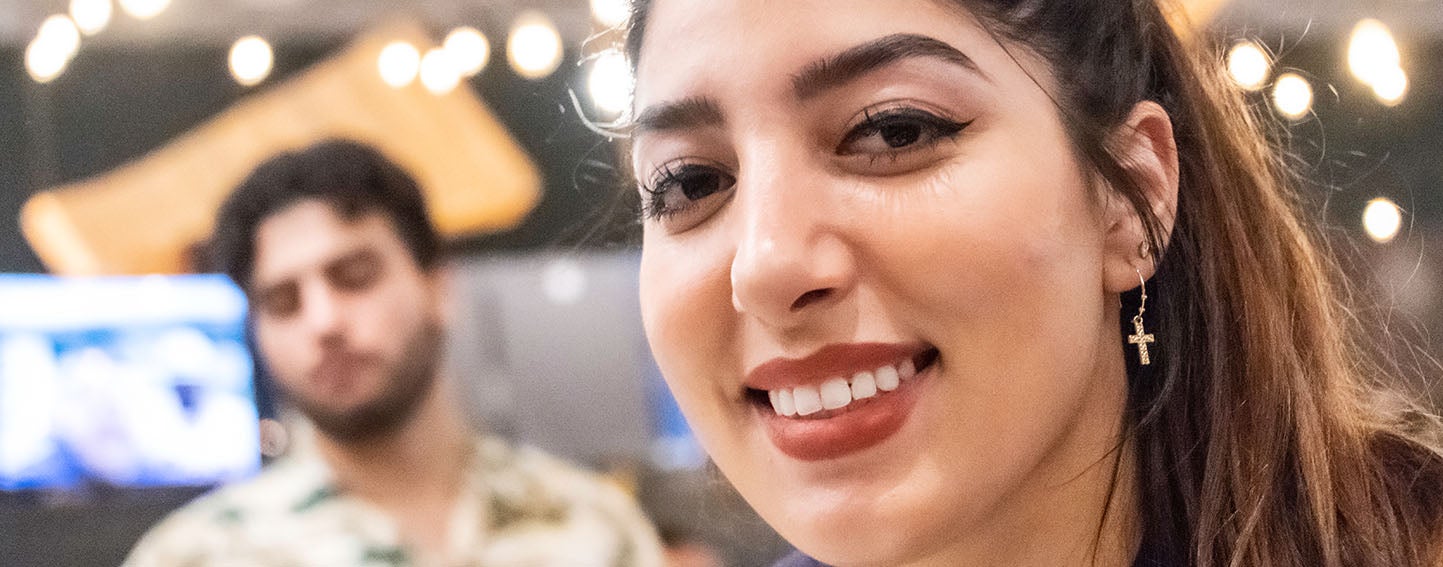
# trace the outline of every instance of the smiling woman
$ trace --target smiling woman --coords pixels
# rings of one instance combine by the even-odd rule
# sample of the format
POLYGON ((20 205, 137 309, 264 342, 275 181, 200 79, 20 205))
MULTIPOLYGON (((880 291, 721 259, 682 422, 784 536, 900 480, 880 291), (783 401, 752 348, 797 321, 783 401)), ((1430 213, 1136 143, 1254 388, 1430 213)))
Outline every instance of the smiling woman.
POLYGON ((834 565, 1432 565, 1438 560, 1443 477, 1437 421, 1386 392, 1340 301, 1336 269, 1303 223, 1289 179, 1238 96, 1219 75, 1214 55, 1181 43, 1153 1, 651 0, 634 2, 627 47, 637 78, 630 144, 633 170, 643 201, 642 310, 652 350, 679 404, 722 472, 773 527, 812 558, 834 565))

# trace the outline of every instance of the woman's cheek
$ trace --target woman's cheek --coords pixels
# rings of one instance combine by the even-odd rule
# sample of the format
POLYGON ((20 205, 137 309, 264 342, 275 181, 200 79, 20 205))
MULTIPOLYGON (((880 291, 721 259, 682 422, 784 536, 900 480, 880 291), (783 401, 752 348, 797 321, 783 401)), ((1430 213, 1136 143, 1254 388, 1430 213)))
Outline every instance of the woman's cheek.
POLYGON ((699 376, 724 369, 725 351, 730 347, 727 330, 732 326, 729 278, 724 264, 711 255, 698 250, 687 250, 658 236, 648 242, 642 259, 640 288, 643 322, 655 355, 667 379, 672 382, 673 388, 695 388, 689 382, 703 379, 699 376))

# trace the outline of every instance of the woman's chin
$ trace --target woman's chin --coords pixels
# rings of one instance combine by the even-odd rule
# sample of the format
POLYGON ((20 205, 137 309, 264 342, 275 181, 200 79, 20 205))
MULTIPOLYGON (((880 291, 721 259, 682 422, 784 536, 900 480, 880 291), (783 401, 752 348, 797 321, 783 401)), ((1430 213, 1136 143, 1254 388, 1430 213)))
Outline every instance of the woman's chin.
POLYGON ((842 520, 845 525, 838 527, 808 526, 792 530, 795 534, 782 533, 783 538, 808 555, 828 565, 843 567, 881 565, 894 566, 903 564, 915 554, 914 549, 919 546, 911 540, 919 533, 909 527, 891 526, 884 528, 884 524, 872 524, 862 516, 842 520))
POLYGON ((931 531, 937 528, 938 522, 925 521, 933 515, 922 505, 910 503, 907 494, 897 494, 895 490, 885 494, 858 495, 845 489, 804 490, 813 493, 800 497, 775 496, 782 503, 777 509, 757 508, 767 522, 790 543, 810 556, 829 565, 845 566, 862 565, 897 565, 918 554, 918 550, 925 548, 931 531))

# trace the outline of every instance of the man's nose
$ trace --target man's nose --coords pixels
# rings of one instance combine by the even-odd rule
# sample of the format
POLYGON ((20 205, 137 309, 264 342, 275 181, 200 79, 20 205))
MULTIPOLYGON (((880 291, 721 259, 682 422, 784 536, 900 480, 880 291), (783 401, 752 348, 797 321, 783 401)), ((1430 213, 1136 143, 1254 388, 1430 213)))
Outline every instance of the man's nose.
POLYGON ((339 293, 328 285, 318 282, 313 282, 305 286, 302 296, 302 322, 309 335, 320 341, 326 342, 336 340, 341 336, 344 307, 339 293))

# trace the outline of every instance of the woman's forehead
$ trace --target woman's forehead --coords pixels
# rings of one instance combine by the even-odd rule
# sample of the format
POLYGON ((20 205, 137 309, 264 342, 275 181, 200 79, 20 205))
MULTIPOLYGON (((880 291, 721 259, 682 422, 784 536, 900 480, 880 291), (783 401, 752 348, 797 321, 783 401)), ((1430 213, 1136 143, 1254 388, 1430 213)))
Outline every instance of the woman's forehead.
MULTIPOLYGON (((794 112, 807 97, 797 95, 803 82, 816 68, 847 60, 846 54, 898 38, 908 38, 909 55, 898 60, 950 60, 990 84, 983 90, 972 90, 969 96, 1006 101, 1010 105, 1039 99, 1050 109, 1057 78, 1048 62, 1024 45, 1012 43, 992 31, 957 2, 938 0, 790 0, 783 2, 760 0, 657 0, 648 15, 635 86, 633 116, 638 121, 660 109, 679 106, 704 106, 714 115, 794 112)), ((935 84, 950 74, 934 72, 933 89, 951 90, 935 84)), ((888 57, 888 50, 872 50, 879 57, 888 57)))
POLYGON ((945 42, 970 55, 978 51, 1002 51, 982 27, 955 3, 930 0, 790 0, 783 2, 762 0, 657 0, 652 4, 641 47, 636 94, 638 104, 686 97, 725 84, 747 91, 781 88, 806 66, 862 43, 895 34, 923 35, 945 42))

